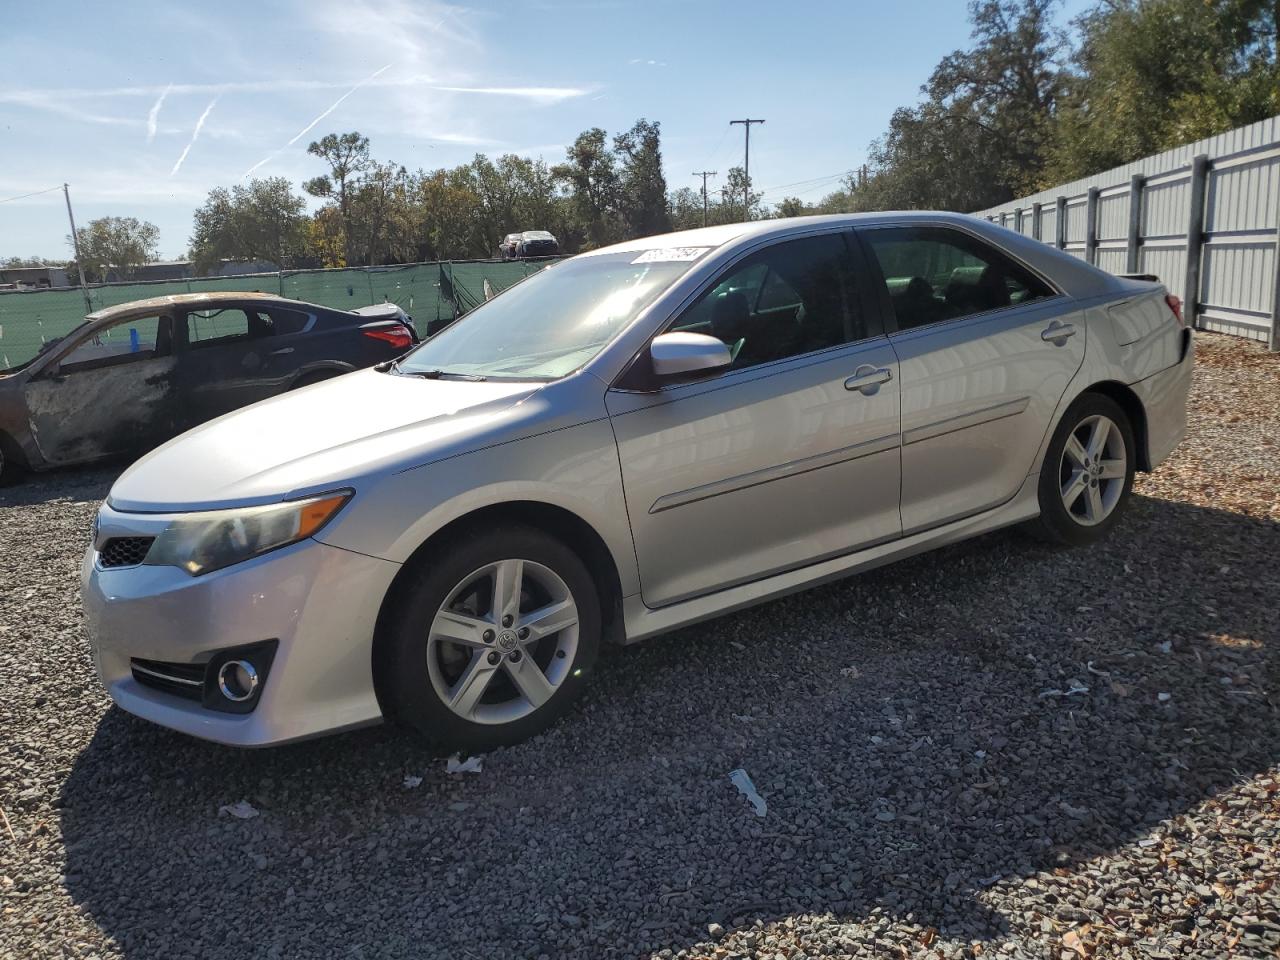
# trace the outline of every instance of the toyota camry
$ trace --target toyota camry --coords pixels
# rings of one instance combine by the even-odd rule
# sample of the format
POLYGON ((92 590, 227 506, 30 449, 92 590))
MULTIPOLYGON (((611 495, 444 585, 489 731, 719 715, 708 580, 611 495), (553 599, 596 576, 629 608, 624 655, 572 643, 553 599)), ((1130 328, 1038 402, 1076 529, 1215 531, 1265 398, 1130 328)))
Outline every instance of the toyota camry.
POLYGON ((199 426, 142 458, 118 479, 98 514, 83 565, 83 594, 96 666, 115 703, 144 719, 229 745, 262 746, 393 719, 446 746, 480 750, 529 738, 562 715, 589 682, 601 643, 629 643, 997 528, 1023 523, 1051 541, 1080 546, 1112 533, 1124 514, 1135 472, 1155 469, 1182 439, 1194 344, 1177 302, 1155 278, 1116 278, 1054 248, 972 217, 936 213, 882 214, 758 221, 640 239, 566 259, 510 288, 399 360, 267 400, 199 426))

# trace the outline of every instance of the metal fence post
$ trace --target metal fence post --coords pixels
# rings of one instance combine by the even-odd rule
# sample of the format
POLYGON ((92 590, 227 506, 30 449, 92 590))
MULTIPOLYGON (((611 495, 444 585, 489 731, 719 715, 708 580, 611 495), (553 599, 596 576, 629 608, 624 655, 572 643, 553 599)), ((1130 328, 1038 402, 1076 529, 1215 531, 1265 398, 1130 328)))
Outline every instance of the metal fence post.
POLYGON ((1269 335, 1268 345, 1270 352, 1280 352, 1280 217, 1278 223, 1275 239, 1275 251, 1273 257, 1273 282, 1272 286, 1273 300, 1271 314, 1271 327, 1269 335))
POLYGON ((1023 211, 1021 207, 1015 207, 1013 213, 1013 230, 1019 234, 1022 232, 1022 228, 1021 224, 1023 211))
POLYGON ((1129 193, 1129 219, 1126 252, 1126 272, 1132 274, 1139 273, 1142 214, 1142 206, 1144 193, 1145 175, 1135 174, 1131 177, 1129 193))
POLYGON ((1205 154, 1200 154, 1193 159, 1191 167, 1189 209, 1188 217, 1186 274, 1184 280, 1183 307, 1184 315, 1195 329, 1200 329, 1199 304, 1201 265, 1204 235, 1204 215, 1209 165, 1209 157, 1205 154))
POLYGON ((1042 203, 1036 201, 1032 207, 1032 238, 1038 241, 1042 239, 1041 235, 1042 231, 1042 203))
POLYGON ((1086 225, 1085 256, 1086 262, 1092 265, 1096 265, 1097 255, 1097 219, 1099 195, 1099 188, 1095 186, 1088 189, 1086 211, 1086 225))
POLYGON ((1067 198, 1061 195, 1056 198, 1055 205, 1056 210, 1055 221, 1055 245, 1057 249, 1064 250, 1066 246, 1067 228, 1067 198))

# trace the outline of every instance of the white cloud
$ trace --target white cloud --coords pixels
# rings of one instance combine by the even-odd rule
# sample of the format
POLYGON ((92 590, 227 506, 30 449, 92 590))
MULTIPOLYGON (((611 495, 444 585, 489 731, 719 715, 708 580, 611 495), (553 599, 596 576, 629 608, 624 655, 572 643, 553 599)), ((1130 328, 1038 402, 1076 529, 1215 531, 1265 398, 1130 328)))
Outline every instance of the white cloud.
POLYGON ((218 102, 218 98, 214 97, 209 103, 198 119, 193 130, 191 138, 172 168, 169 175, 171 177, 177 174, 200 135, 202 129, 208 117, 218 102))
POLYGON ((158 118, 160 110, 164 102, 170 91, 171 86, 167 86, 161 93, 149 111, 147 119, 147 135, 146 139, 148 143, 153 141, 157 132, 158 118))

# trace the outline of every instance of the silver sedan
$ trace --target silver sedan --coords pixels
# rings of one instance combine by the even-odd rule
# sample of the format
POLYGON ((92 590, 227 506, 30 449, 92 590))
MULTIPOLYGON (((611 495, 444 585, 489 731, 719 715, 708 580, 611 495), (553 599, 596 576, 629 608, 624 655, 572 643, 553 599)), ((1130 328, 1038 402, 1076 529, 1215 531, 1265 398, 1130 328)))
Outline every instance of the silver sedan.
POLYGON ((637 240, 568 259, 526 279, 399 360, 254 405, 193 430, 138 461, 119 478, 98 515, 83 566, 83 594, 97 671, 123 709, 177 730, 233 745, 268 745, 393 718, 448 746, 478 751, 532 736, 564 712, 587 684, 601 642, 627 643, 1001 527, 1024 522, 1045 538, 1079 546, 1108 534, 1121 518, 1136 470, 1153 470, 1182 439, 1194 348, 1177 301, 1152 279, 1119 279, 1028 238, 962 215, 914 213, 809 218, 730 225, 637 240))

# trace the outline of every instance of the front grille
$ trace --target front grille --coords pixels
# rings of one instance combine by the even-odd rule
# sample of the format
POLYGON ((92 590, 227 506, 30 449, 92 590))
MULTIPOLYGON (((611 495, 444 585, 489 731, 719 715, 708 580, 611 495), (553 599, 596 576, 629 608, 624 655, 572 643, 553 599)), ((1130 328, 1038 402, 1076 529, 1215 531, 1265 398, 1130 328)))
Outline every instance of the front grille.
POLYGON ((108 568, 132 566, 140 564, 148 553, 155 538, 138 536, 136 537, 117 537, 107 540, 99 554, 99 562, 102 567, 108 568))
POLYGON ((162 662, 136 658, 130 660, 133 677, 139 684, 199 702, 202 698, 206 665, 162 662))

